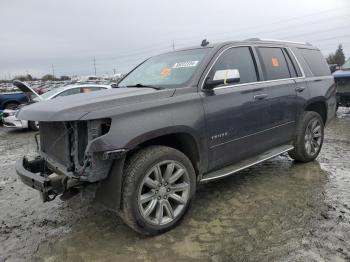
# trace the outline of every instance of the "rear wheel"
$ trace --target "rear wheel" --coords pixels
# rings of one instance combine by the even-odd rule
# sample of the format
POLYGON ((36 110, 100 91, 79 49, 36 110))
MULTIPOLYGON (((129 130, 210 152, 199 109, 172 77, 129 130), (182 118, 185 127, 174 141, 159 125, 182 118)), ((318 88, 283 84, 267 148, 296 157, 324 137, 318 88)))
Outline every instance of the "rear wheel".
POLYGON ((318 113, 311 111, 306 111, 301 118, 297 128, 296 135, 294 143, 294 149, 289 152, 290 157, 297 161, 304 162, 308 162, 314 160, 318 155, 321 149, 323 144, 324 134, 324 125, 323 121, 321 117, 318 113))
POLYGON ((177 225, 182 219, 189 207, 196 188, 196 182, 194 170, 190 160, 182 153, 175 149, 163 146, 152 146, 138 152, 128 159, 124 174, 121 217, 131 228, 140 233, 148 235, 155 235, 166 231, 177 225))

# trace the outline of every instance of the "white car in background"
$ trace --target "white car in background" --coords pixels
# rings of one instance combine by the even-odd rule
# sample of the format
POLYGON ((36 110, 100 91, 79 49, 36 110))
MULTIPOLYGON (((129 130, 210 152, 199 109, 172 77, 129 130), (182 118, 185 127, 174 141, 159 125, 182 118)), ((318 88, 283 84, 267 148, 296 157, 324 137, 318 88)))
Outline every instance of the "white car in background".
MULTIPOLYGON (((22 92, 27 93, 31 93, 33 98, 31 102, 41 102, 39 101, 54 99, 60 97, 82 93, 86 93, 94 91, 104 90, 107 89, 111 89, 112 87, 111 85, 89 84, 69 85, 56 88, 45 93, 40 95, 27 85, 19 81, 15 81, 14 83, 22 92)), ((2 119, 4 126, 10 128, 28 128, 35 131, 39 129, 38 123, 31 121, 23 120, 19 120, 16 115, 19 109, 13 110, 7 109, 3 111, 2 119)))

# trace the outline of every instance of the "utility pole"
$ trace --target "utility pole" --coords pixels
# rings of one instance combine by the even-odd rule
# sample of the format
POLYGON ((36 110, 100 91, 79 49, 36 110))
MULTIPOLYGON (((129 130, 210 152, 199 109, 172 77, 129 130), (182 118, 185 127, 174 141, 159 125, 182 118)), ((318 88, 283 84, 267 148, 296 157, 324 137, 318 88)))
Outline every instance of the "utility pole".
POLYGON ((175 44, 174 39, 172 45, 173 50, 175 50, 175 44))
POLYGON ((52 69, 53 81, 55 79, 55 75, 54 66, 52 63, 51 67, 52 65, 52 69))
POLYGON ((96 70, 96 66, 95 55, 93 58, 93 62, 94 68, 95 76, 97 76, 96 70))
POLYGON ((115 68, 113 70, 115 76, 116 72, 116 69, 115 68))

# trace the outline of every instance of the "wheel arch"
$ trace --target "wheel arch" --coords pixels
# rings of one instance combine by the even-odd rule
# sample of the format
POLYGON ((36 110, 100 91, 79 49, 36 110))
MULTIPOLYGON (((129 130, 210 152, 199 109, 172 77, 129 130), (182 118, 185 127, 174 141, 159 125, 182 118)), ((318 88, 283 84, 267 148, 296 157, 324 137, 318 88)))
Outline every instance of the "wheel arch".
POLYGON ((195 136, 189 132, 182 131, 172 132, 164 132, 164 130, 160 133, 156 132, 136 138, 129 142, 127 147, 129 151, 122 157, 114 160, 111 169, 107 178, 99 183, 95 196, 95 200, 106 208, 113 211, 119 211, 121 207, 121 199, 124 167, 126 159, 130 157, 139 150, 148 146, 155 145, 161 145, 174 148, 185 154, 190 160, 196 173, 198 180, 204 167, 200 164, 207 161, 203 161, 203 154, 201 154, 201 146, 195 136))
POLYGON ((203 158, 200 141, 196 140, 196 136, 192 131, 177 128, 172 130, 158 130, 149 134, 145 134, 141 136, 134 139, 128 143, 127 147, 130 151, 127 156, 140 149, 148 146, 155 145, 161 145, 170 147, 178 150, 187 156, 190 160, 195 170, 197 176, 202 173, 203 168, 201 164, 203 162, 203 158))
POLYGON ((326 100, 324 99, 318 98, 320 99, 316 99, 310 100, 310 101, 305 107, 304 111, 313 111, 319 114, 320 114, 324 124, 326 124, 327 120, 328 110, 326 100))
POLYGON ((21 105, 20 104, 18 101, 14 100, 7 100, 3 102, 2 105, 2 106, 5 110, 7 105, 12 103, 17 105, 21 105))

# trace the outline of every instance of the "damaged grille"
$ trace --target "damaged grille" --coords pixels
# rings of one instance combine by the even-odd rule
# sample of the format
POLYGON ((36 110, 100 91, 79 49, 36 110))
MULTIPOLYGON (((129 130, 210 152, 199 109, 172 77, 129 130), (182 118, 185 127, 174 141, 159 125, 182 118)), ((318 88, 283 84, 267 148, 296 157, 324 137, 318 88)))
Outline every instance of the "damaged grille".
POLYGON ((68 129, 64 122, 40 122, 40 145, 41 151, 48 155, 48 156, 62 165, 69 166, 70 162, 70 155, 69 136, 68 129))
POLYGON ((105 134, 109 131, 111 121, 108 119, 98 119, 100 120, 80 121, 54 122, 40 122, 40 147, 42 154, 49 164, 53 172, 60 172, 65 174, 69 174, 66 172, 71 172, 75 177, 80 176, 81 179, 87 179, 92 182, 105 178, 110 167, 112 161, 104 161, 102 157, 103 152, 96 152, 92 151, 86 152, 89 142, 105 134))

